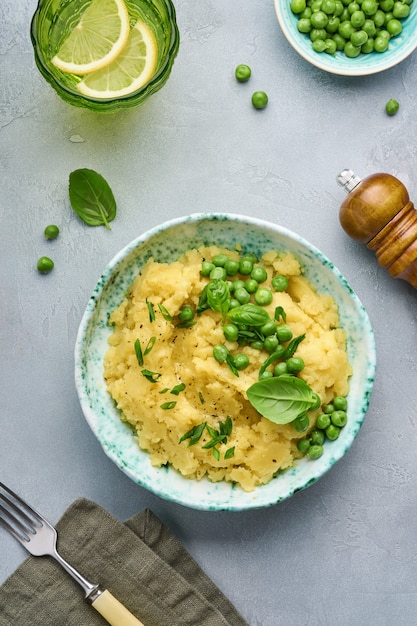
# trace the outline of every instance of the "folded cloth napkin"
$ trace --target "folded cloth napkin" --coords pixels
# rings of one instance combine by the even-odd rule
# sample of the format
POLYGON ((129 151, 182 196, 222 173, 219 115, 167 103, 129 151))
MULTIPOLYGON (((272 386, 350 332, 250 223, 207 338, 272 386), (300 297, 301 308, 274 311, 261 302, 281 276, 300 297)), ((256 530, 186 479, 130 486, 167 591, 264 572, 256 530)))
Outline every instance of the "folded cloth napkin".
MULTIPOLYGON (((210 580, 167 527, 149 510, 144 510, 122 524, 96 504, 86 499, 79 499, 70 506, 56 526, 58 531, 58 549, 61 555, 86 578, 108 590, 147 626, 249 626, 215 584, 210 580)), ((52 558, 29 557, 8 579, 0 589, 0 626, 104 626, 106 622, 83 598, 83 591, 52 558)))

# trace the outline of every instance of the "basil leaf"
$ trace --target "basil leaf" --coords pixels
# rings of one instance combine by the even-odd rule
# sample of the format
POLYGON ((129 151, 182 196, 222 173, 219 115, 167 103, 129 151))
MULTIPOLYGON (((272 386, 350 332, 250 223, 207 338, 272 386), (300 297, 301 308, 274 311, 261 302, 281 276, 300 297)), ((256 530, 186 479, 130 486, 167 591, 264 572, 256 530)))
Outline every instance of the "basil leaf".
POLYGON ((93 170, 83 168, 76 170, 70 173, 69 180, 69 196, 71 205, 73 209, 77 214, 87 225, 92 226, 104 225, 110 230, 109 222, 113 220, 116 216, 116 203, 111 188, 103 177, 93 170))
POLYGON ((220 279, 214 279, 209 282, 207 286, 207 304, 213 311, 220 312, 224 319, 230 307, 231 299, 229 288, 225 281, 220 279))
POLYGON ((247 396, 249 401, 256 410, 263 416, 275 423, 280 424, 286 424, 293 421, 301 414, 312 408, 317 402, 317 396, 305 381, 295 376, 285 374, 278 377, 269 378, 258 381, 247 389, 247 396))
POLYGON ((262 326, 271 319, 267 311, 261 307, 251 303, 247 303, 234 308, 229 312, 228 316, 233 323, 258 327, 262 326))

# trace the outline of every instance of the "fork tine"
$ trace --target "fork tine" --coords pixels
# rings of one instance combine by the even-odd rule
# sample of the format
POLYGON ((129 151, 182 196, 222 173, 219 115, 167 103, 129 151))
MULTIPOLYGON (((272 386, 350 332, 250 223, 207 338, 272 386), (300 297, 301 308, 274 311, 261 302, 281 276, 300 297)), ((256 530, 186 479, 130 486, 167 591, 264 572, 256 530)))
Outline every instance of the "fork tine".
POLYGON ((42 527, 42 519, 38 519, 40 516, 10 489, 0 482, 0 522, 3 522, 3 526, 7 528, 17 539, 23 539, 27 542, 30 538, 30 534, 36 534, 36 528, 42 527), (9 497, 4 494, 3 491, 10 495, 15 501, 15 502, 9 497), (5 506, 1 506, 2 502, 5 506))
POLYGON ((11 518, 9 511, 0 505, 0 525, 4 528, 16 539, 21 543, 29 541, 29 531, 15 518, 11 518), (8 522, 12 521, 13 525, 8 522))

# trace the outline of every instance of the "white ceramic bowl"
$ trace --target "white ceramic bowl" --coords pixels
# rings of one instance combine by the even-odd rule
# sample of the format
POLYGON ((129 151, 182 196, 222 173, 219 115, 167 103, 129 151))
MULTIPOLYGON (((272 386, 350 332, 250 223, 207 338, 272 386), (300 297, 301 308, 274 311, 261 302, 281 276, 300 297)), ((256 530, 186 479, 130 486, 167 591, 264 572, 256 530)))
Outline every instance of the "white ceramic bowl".
POLYGON ((342 275, 322 253, 302 238, 280 226, 238 215, 212 214, 196 214, 170 221, 149 231, 129 244, 108 264, 95 288, 82 319, 77 338, 75 352, 75 379, 80 402, 87 421, 108 456, 136 483, 165 499, 197 509, 234 511, 269 506, 281 501, 312 484, 326 472, 346 453, 359 431, 367 409, 373 385, 375 368, 375 349, 373 332, 366 311, 342 275), (348 356, 353 369, 349 395, 349 420, 336 441, 326 442, 324 456, 314 461, 302 459, 291 469, 277 476, 268 484, 248 493, 226 482, 212 483, 206 479, 197 481, 184 478, 172 468, 156 468, 151 465, 148 455, 139 448, 131 429, 121 421, 114 403, 107 391, 103 377, 103 357, 108 347, 107 340, 112 331, 108 324, 109 315, 122 301, 128 288, 150 256, 159 261, 172 262, 189 249, 203 245, 215 244, 233 249, 238 242, 245 250, 259 255, 274 249, 293 252, 304 266, 306 278, 321 292, 331 294, 338 304, 341 324, 346 331, 348 356))
POLYGON ((331 73, 350 76, 363 76, 377 73, 393 67, 409 56, 417 47, 417 1, 412 1, 410 15, 404 20, 402 33, 390 40, 389 48, 383 53, 373 52, 369 54, 361 54, 355 58, 349 58, 339 51, 334 56, 324 53, 317 53, 312 48, 309 36, 299 32, 297 28, 298 17, 291 12, 290 5, 290 0, 275 0, 275 9, 279 24, 287 40, 298 53, 308 62, 321 69, 331 73))

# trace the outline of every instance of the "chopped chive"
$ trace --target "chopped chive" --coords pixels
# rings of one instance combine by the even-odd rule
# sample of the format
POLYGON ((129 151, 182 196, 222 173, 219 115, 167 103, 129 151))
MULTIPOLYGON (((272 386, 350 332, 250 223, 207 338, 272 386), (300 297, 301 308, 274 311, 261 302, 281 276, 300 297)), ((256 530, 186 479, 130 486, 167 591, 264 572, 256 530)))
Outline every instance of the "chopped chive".
POLYGON ((206 426, 206 421, 200 424, 195 426, 184 434, 180 439, 179 444, 188 439, 190 439, 189 446, 193 445, 197 443, 201 437, 206 426))
POLYGON ((167 387, 162 390, 158 392, 161 394, 164 394, 168 392, 169 390, 169 388, 167 387))
POLYGON ((166 308, 166 307, 161 304, 158 304, 159 309, 165 320, 171 322, 173 321, 173 317, 172 316, 166 308))
POLYGON ((173 409, 176 405, 177 404, 176 401, 169 401, 171 402, 166 402, 160 405, 160 407, 164 410, 168 410, 173 409))
POLYGON ((229 459, 233 457, 235 452, 235 448, 234 446, 230 448, 225 452, 224 458, 226 459, 229 459))
POLYGON ((286 314, 282 306, 277 306, 275 309, 274 320, 279 321, 280 321, 281 317, 285 324, 286 320, 286 314))
POLYGON ((157 382, 157 380, 161 375, 161 373, 153 372, 149 370, 145 369, 142 371, 143 376, 153 383, 157 382))
POLYGON ((217 448, 212 448, 212 453, 216 460, 219 461, 220 459, 220 453, 217 448))
POLYGON ((186 386, 184 383, 180 383, 172 388, 170 392, 171 394, 175 395, 179 395, 180 392, 184 390, 186 386))
POLYGON ((152 303, 146 299, 146 303, 148 308, 150 322, 152 323, 155 319, 155 314, 152 303))
POLYGON ((149 339, 148 343, 144 352, 144 356, 146 356, 152 349, 156 341, 156 337, 154 336, 149 339))
POLYGON ((201 392, 199 392, 198 395, 199 395, 200 403, 203 404, 205 403, 205 400, 201 392))
POLYGON ((134 344, 134 345, 137 361, 139 365, 139 366, 143 366, 143 355, 141 347, 140 340, 138 339, 137 338, 134 344))

